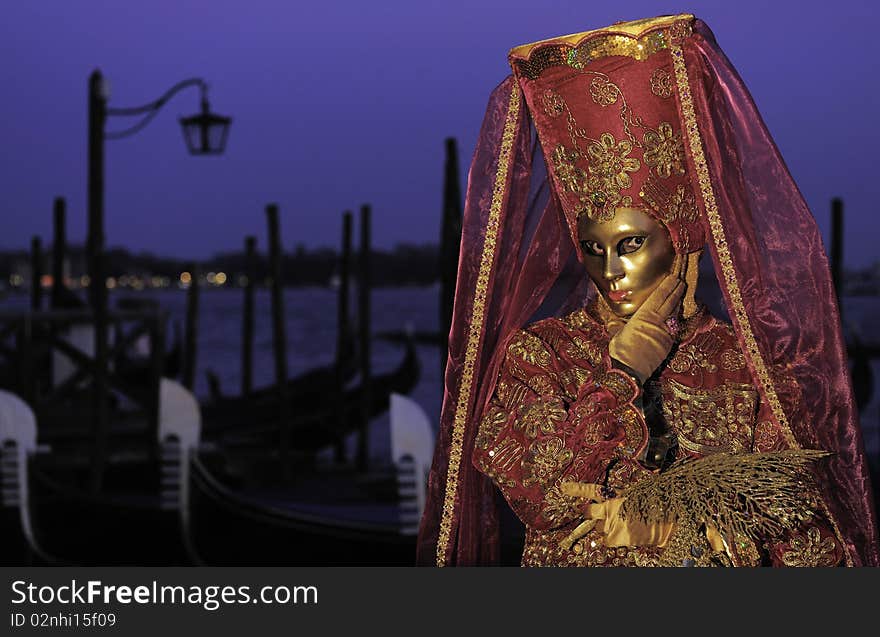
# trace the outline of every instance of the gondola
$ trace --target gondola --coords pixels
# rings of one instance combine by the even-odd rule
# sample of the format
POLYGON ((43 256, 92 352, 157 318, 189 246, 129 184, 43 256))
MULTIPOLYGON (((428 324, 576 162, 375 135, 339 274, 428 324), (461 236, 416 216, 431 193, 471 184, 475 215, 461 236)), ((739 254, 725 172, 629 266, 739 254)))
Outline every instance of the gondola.
MULTIPOLYGON (((347 383, 353 379, 358 369, 357 353, 350 335, 344 341, 343 350, 334 364, 309 370, 289 380, 286 389, 289 397, 300 397, 327 393, 340 383, 347 383)), ((235 413, 241 413, 242 409, 246 410, 256 402, 272 402, 277 399, 278 389, 276 384, 253 389, 247 396, 231 396, 223 393, 218 376, 214 371, 209 369, 206 373, 210 397, 202 406, 214 410, 231 410, 235 413)))
MULTIPOLYGON (((224 482, 222 472, 211 466, 210 455, 196 452, 191 455, 186 505, 178 509, 185 514, 182 527, 194 563, 211 566, 263 565, 282 566, 415 566, 417 526, 407 520, 405 489, 397 489, 398 478, 406 484, 406 476, 392 468, 366 475, 351 471, 314 471, 293 477, 291 485, 273 488, 236 488, 224 482)), ((507 507, 502 507, 500 520, 502 529, 501 565, 518 566, 523 546, 523 526, 507 507)))
POLYGON ((168 566, 189 564, 189 556, 183 545, 178 512, 167 506, 167 497, 163 496, 158 466, 149 462, 138 461, 110 466, 106 482, 126 485, 126 489, 95 494, 90 492, 80 468, 64 465, 54 453, 31 456, 28 469, 28 509, 34 542, 40 549, 46 563, 59 565, 104 566, 139 565, 168 566), (140 489, 131 489, 136 482, 140 489))
MULTIPOLYGON (((363 420, 365 406, 367 418, 373 418, 388 410, 390 393, 408 394, 419 382, 420 366, 414 343, 410 339, 406 344, 405 355, 397 368, 389 373, 374 377, 369 384, 367 400, 363 385, 331 391, 312 391, 290 396, 291 416, 290 424, 291 444, 294 449, 312 452, 336 443, 341 437, 354 430, 363 420)), ((217 441, 227 445, 260 441, 275 441, 280 430, 278 401, 276 395, 268 394, 264 399, 251 402, 244 399, 224 401, 202 406, 203 426, 203 439, 217 441)))
POLYGON ((221 482, 199 452, 191 455, 188 485, 188 503, 185 510, 183 529, 195 563, 206 565, 389 565, 408 566, 414 564, 415 536, 403 534, 404 527, 399 520, 399 505, 395 499, 372 500, 364 493, 358 493, 353 475, 347 474, 312 474, 306 477, 294 477, 294 486, 267 490, 235 490, 221 482))
POLYGON ((12 392, 0 392, 0 438, 3 442, 3 556, 19 563, 58 565, 181 565, 189 563, 180 531, 180 518, 175 509, 180 499, 183 463, 182 444, 193 445, 198 439, 199 415, 196 400, 179 383, 163 378, 160 390, 161 402, 159 428, 150 440, 143 437, 148 428, 133 421, 131 431, 120 432, 120 423, 114 422, 114 435, 108 436, 100 465, 92 463, 92 441, 80 435, 57 440, 54 445, 37 444, 37 420, 32 408, 12 392), (100 474, 104 480, 92 480, 100 474))

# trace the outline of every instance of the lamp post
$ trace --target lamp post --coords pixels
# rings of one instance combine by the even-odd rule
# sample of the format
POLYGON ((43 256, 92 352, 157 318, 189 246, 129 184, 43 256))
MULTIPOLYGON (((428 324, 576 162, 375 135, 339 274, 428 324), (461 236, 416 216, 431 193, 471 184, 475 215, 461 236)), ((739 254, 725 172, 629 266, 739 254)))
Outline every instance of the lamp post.
POLYGON ((188 87, 198 87, 201 92, 201 113, 180 119, 185 141, 191 155, 218 155, 224 151, 231 119, 211 113, 207 97, 207 84, 200 78, 187 79, 174 85, 155 101, 133 108, 108 108, 109 86, 99 69, 90 74, 88 94, 88 185, 87 194, 88 216, 87 263, 89 278, 89 301, 94 317, 95 358, 93 418, 93 444, 91 486, 94 491, 99 491, 103 480, 103 465, 106 454, 106 442, 108 415, 107 404, 108 381, 107 376, 107 294, 104 271, 104 145, 106 140, 129 137, 143 129, 173 96, 188 87), (104 131, 109 117, 139 117, 140 121, 130 127, 116 132, 104 131))

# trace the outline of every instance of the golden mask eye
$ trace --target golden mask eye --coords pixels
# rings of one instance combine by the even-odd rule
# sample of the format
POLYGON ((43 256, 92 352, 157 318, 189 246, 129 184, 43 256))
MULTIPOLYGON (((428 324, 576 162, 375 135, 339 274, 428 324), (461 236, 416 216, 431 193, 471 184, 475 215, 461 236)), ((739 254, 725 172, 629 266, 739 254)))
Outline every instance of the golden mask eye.
POLYGON ((603 252, 600 245, 596 242, 591 240, 581 240, 580 243, 582 250, 587 254, 593 256, 602 256, 603 252))
POLYGON ((618 245, 618 253, 621 255, 628 254, 636 251, 641 248, 645 241, 646 237, 642 236, 634 236, 622 240, 618 245))

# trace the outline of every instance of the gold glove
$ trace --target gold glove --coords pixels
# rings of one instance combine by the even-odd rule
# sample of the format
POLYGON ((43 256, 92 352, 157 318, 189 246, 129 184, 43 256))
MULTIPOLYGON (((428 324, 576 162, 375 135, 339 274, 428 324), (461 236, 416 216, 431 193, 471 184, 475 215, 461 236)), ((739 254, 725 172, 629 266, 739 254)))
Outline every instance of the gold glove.
POLYGON ((585 507, 585 520, 560 542, 560 546, 567 550, 579 539, 583 537, 594 528, 603 535, 603 543, 610 547, 633 546, 653 546, 664 547, 676 526, 671 522, 645 523, 634 519, 624 519, 620 514, 620 510, 626 498, 616 497, 605 499, 602 495, 602 486, 590 483, 563 483, 561 489, 565 495, 581 497, 595 502, 585 507))
POLYGON ((684 280, 687 259, 681 255, 677 255, 671 271, 625 324, 611 339, 609 345, 609 355, 635 372, 640 382, 644 383, 668 355, 674 342, 674 337, 666 324, 666 320, 677 315, 679 303, 686 289, 686 284, 684 280))

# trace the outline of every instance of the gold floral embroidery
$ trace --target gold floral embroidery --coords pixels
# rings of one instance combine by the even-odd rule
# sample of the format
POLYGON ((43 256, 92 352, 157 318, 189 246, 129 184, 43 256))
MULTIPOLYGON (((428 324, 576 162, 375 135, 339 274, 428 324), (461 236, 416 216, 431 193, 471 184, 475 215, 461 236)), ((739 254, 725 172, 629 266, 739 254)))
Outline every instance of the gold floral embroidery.
POLYGON ((529 451, 523 463, 523 486, 527 487, 539 484, 546 484, 551 482, 572 462, 573 452, 565 446, 563 438, 554 436, 533 442, 529 447, 529 451))
POLYGON ((675 45, 685 38, 691 35, 692 31, 692 22, 693 16, 688 15, 683 19, 676 20, 669 29, 669 38, 675 45))
POLYGON ((581 308, 562 318, 562 322, 571 329, 577 329, 586 331, 590 335, 595 337, 596 327, 595 320, 588 313, 585 308, 581 308))
POLYGON ((525 436, 532 439, 536 437, 538 433, 551 434, 555 432, 557 424, 563 421, 566 417, 567 413, 561 399, 557 397, 539 397, 536 401, 527 407, 523 413, 514 423, 514 429, 524 432, 525 436))
POLYGON ((638 394, 638 388, 628 375, 621 371, 613 370, 606 370, 603 374, 596 373, 596 384, 603 386, 614 395, 620 405, 626 404, 633 400, 638 394))
POLYGON ((544 499, 544 506, 542 510, 541 515, 549 522, 556 525, 561 524, 572 519, 577 512, 576 507, 581 500, 564 494, 561 489, 561 485, 566 482, 575 481, 570 476, 566 476, 554 484, 546 493, 544 499))
POLYGON ((598 407, 590 401, 576 403, 572 411, 572 415, 573 419, 577 425, 582 427, 581 439, 583 444, 582 449, 588 453, 592 451, 590 448, 605 438, 609 428, 604 419, 596 418, 598 411, 598 407))
POLYGON ((804 535, 795 535, 789 543, 790 549, 782 554, 782 560, 785 565, 791 567, 828 567, 836 565, 836 543, 833 537, 823 537, 818 527, 810 527, 804 535))
POLYGON ((623 427, 625 435, 625 441, 622 446, 618 447, 618 451, 626 456, 632 456, 638 453, 643 449, 648 435, 646 426, 639 410, 630 404, 615 410, 615 414, 617 418, 617 422, 623 427))
POLYGON ((649 130, 644 134, 644 141, 645 145, 644 160, 647 165, 653 167, 656 175, 662 178, 669 178, 673 172, 682 176, 685 172, 684 166, 683 147, 681 136, 673 131, 672 126, 666 122, 660 122, 657 131, 649 130))
POLYGON ((650 81, 652 93, 660 98, 667 99, 672 96, 673 89, 672 84, 672 79, 670 73, 664 69, 658 68, 653 73, 650 81))
POLYGON ((752 386, 744 384, 728 383, 710 390, 695 389, 667 378, 663 387, 663 410, 666 421, 677 433, 679 445, 686 450, 704 455, 721 451, 741 452, 749 450, 752 442, 754 421, 757 411, 757 393, 752 386))
POLYGON ((681 219, 688 222, 692 222, 696 220, 698 215, 694 194, 690 186, 678 184, 675 192, 667 202, 667 210, 665 218, 668 221, 681 219))
POLYGON ((549 375, 543 374, 533 375, 527 378, 526 382, 529 388, 538 395, 549 395, 558 393, 557 387, 549 375))
POLYGON ((517 484, 514 479, 509 476, 509 472, 520 463, 524 452, 522 445, 512 439, 506 438, 487 453, 488 459, 480 457, 479 464, 484 473, 500 486, 513 487, 517 484))
POLYGON ((785 448, 785 444, 777 426, 773 421, 762 421, 756 425, 753 444, 755 451, 764 452, 768 451, 781 450, 785 448))
POLYGON ((618 491, 631 484, 651 475, 651 471, 649 471, 633 460, 628 459, 616 463, 608 473, 607 483, 609 487, 618 491))
POLYGON ((568 355, 574 359, 583 360, 587 361, 594 367, 598 367, 603 361, 604 349, 596 342, 580 336, 575 336, 566 346, 565 350, 568 355))
POLYGON ((560 374, 559 381, 563 391, 563 394, 570 402, 575 400, 581 387, 587 383, 593 383, 594 376, 592 371, 579 366, 573 365, 560 374))
POLYGON ((496 391, 496 395, 499 401, 509 410, 521 408, 525 401, 525 397, 529 394, 529 388, 520 382, 504 380, 499 382, 496 391))
POLYGON ((688 373, 692 376, 696 375, 701 369, 711 373, 717 371, 717 367, 712 361, 715 354, 721 345, 720 339, 709 331, 697 336, 692 340, 679 348, 669 363, 669 368, 676 373, 688 373))
POLYGON ((744 369, 746 365, 745 357, 740 351, 729 349, 722 352, 721 359, 722 368, 727 371, 738 371, 744 369))
POLYGON ((520 331, 508 346, 508 353, 515 358, 519 359, 530 364, 542 367, 546 367, 550 365, 552 358, 550 353, 544 345, 541 340, 528 332, 520 331))
POLYGON ((604 107, 615 104, 620 96, 620 90, 618 86, 603 76, 598 76, 593 78, 590 84, 590 93, 594 102, 604 107))
POLYGON ((653 547, 610 547, 603 545, 603 535, 594 529, 567 550, 560 547, 559 543, 572 529, 577 522, 577 519, 561 527, 543 531, 527 527, 522 565, 532 567, 569 566, 574 567, 630 567, 655 564, 663 549, 653 547))
POLYGON ((508 412, 499 405, 493 403, 486 412, 481 421, 475 443, 476 447, 480 449, 487 449, 490 444, 495 440, 507 421, 509 416, 508 412))
POLYGON ((581 193, 584 189, 587 180, 585 172, 581 169, 575 166, 574 161, 579 157, 579 153, 575 150, 568 150, 562 145, 557 145, 553 153, 552 158, 553 165, 556 176, 565 191, 576 193, 581 193))
POLYGON ((542 97, 544 112, 551 117, 557 117, 563 113, 565 109, 565 105, 561 96, 550 89, 544 91, 542 97))
POLYGON ((637 158, 627 156, 633 150, 633 143, 628 140, 617 141, 611 133, 606 132, 601 135, 597 141, 590 144, 587 149, 592 182, 606 190, 606 194, 617 193, 622 189, 626 189, 632 186, 632 179, 628 173, 639 171, 640 163, 637 158))

